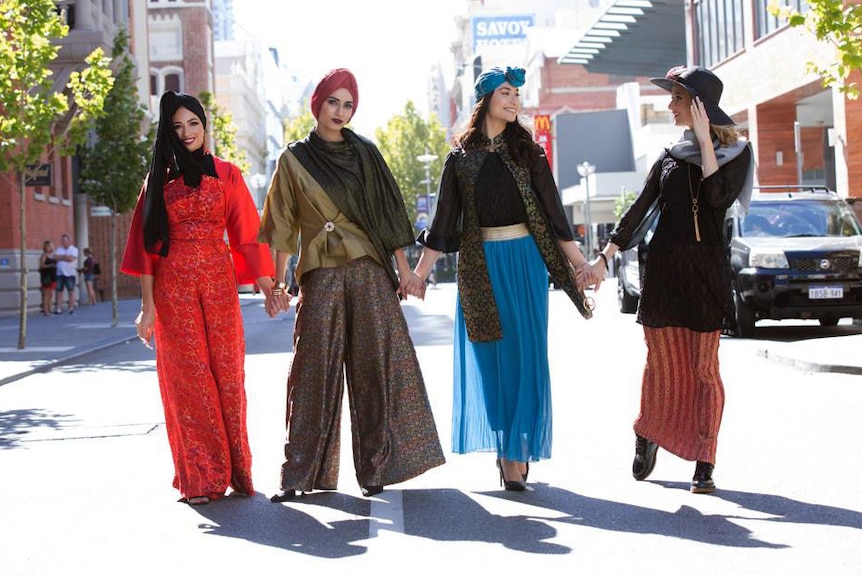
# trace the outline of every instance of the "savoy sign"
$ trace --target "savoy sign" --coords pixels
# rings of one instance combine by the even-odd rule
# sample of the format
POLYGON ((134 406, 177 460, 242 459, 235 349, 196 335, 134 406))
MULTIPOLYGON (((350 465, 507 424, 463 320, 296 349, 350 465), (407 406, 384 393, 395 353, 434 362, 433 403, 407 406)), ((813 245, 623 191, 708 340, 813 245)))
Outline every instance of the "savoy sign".
POLYGON ((522 14, 518 15, 477 17, 472 18, 473 48, 476 53, 483 48, 501 45, 510 45, 523 43, 526 39, 526 29, 535 25, 535 18, 533 14, 522 14))

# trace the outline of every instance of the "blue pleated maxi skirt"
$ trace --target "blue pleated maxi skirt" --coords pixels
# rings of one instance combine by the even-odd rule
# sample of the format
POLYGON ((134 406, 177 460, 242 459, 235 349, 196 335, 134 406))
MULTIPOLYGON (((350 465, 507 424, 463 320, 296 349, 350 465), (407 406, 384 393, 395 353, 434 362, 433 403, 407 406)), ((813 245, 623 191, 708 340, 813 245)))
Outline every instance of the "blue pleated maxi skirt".
POLYGON ((546 268, 532 235, 514 239, 483 242, 485 257, 503 333, 503 339, 490 342, 472 342, 468 340, 460 297, 456 300, 456 314, 454 344, 454 390, 452 452, 496 451, 497 456, 513 461, 535 461, 550 458, 552 439, 552 416, 547 334, 548 328, 548 277, 546 268))

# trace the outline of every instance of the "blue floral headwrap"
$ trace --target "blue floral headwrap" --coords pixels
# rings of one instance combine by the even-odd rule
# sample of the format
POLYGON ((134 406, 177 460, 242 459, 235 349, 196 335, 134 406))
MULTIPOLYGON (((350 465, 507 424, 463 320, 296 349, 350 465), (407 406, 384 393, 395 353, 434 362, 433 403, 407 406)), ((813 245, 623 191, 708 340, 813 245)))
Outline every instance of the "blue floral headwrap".
POLYGON ((499 67, 494 67, 483 73, 477 78, 474 88, 476 102, 480 101, 485 95, 492 92, 501 85, 506 82, 517 88, 521 86, 525 83, 525 69, 517 67, 508 67, 504 70, 499 67))

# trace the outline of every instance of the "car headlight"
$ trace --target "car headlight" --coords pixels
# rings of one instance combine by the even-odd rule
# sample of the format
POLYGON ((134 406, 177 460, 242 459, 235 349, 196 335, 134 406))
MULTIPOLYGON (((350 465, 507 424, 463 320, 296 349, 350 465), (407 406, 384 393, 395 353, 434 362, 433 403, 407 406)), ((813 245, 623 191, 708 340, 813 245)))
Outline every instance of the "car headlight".
POLYGON ((749 262, 751 267, 757 267, 771 269, 787 269, 790 267, 787 259, 783 251, 767 250, 752 249, 749 256, 749 262))

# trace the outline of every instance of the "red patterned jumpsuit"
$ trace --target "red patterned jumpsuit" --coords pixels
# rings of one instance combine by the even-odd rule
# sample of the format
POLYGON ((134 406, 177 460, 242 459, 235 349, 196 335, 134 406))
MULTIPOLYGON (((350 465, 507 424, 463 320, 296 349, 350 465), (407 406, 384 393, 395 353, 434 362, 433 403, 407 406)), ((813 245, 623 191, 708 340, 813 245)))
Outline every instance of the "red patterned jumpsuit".
POLYGON ((252 283, 257 277, 274 275, 274 269, 268 245, 257 243, 259 215, 238 168, 214 157, 218 179, 204 175, 198 188, 186 187, 181 177, 165 184, 164 197, 169 220, 170 246, 168 257, 161 258, 145 251, 143 239, 143 192, 138 200, 121 268, 123 272, 133 275, 152 274, 154 279, 156 363, 168 437, 175 466, 174 486, 186 498, 204 496, 214 499, 222 497, 228 488, 249 495, 254 493, 251 472, 251 454, 247 436, 244 378, 244 337, 237 284, 252 283), (223 241, 226 229, 230 247, 223 241))

